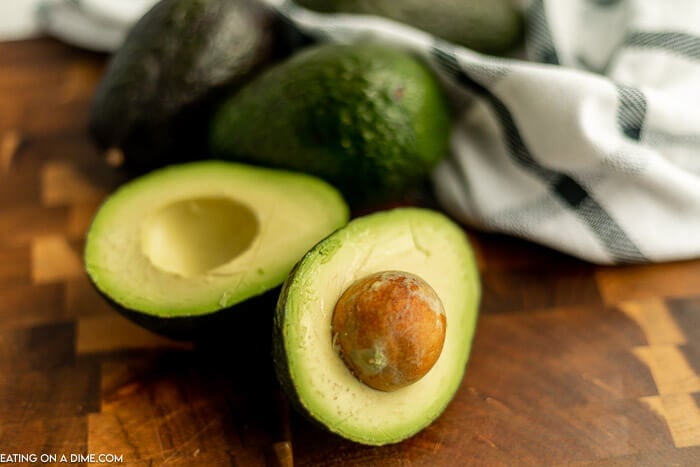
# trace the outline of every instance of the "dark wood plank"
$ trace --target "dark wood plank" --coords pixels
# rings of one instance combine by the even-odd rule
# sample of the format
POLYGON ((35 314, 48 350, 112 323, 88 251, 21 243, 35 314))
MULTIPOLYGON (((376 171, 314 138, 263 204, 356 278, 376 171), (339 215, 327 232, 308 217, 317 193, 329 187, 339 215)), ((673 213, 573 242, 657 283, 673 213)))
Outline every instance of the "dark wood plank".
POLYGON ((471 243, 477 254, 482 271, 502 271, 509 272, 518 270, 535 271, 556 271, 562 268, 566 269, 586 267, 591 267, 591 265, 570 256, 525 240, 498 234, 488 234, 477 232, 470 232, 471 243))
POLYGON ((79 362, 73 366, 41 371, 7 371, 0 375, 0 420, 4 423, 24 423, 34 420, 47 420, 58 418, 83 416, 100 410, 100 371, 98 362, 79 362))
POLYGON ((489 270, 484 271, 481 276, 483 292, 481 310, 485 313, 552 308, 575 305, 600 305, 602 302, 598 288, 592 274, 592 266, 579 265, 574 267, 568 267, 563 266, 559 269, 550 271, 530 270, 526 269, 493 272, 489 270))
POLYGON ((0 210, 9 209, 18 205, 38 205, 40 201, 41 186, 39 169, 41 165, 36 163, 30 164, 25 164, 20 161, 22 156, 15 156, 12 162, 8 173, 4 173, 0 172, 0 210))
POLYGON ((634 356, 630 349, 647 343, 645 337, 636 323, 614 309, 589 307, 580 307, 553 311, 531 312, 503 315, 483 315, 479 322, 466 378, 483 391, 487 388, 490 396, 500 400, 508 400, 522 408, 546 404, 564 407, 627 398, 636 398, 658 393, 649 369, 634 356), (518 387, 519 391, 512 391, 512 387, 518 387))
POLYGON ((53 235, 60 235, 67 231, 71 210, 68 206, 47 207, 36 204, 26 204, 12 203, 14 204, 0 211, 0 245, 13 246, 25 246, 30 245, 33 239, 38 236, 53 235))
POLYGON ((6 247, 0 246, 0 290, 28 284, 31 280, 31 255, 30 248, 26 247, 6 247))
POLYGON ((59 322, 26 328, 18 328, 10 330, 0 330, 0 367, 11 373, 35 370, 51 370, 73 364, 75 359, 75 349, 74 344, 76 336, 75 322, 59 322))
MULTIPOLYGON (((87 437, 88 433, 87 418, 83 416, 76 417, 44 418, 24 421, 20 423, 8 423, 0 422, 0 444, 3 448, 3 452, 7 454, 20 453, 40 456, 44 454, 57 456, 58 461, 63 454, 69 461, 71 454, 87 455, 87 437)), ((41 462, 41 457, 36 464, 45 465, 84 465, 84 463, 41 462)))
POLYGON ((63 312, 64 290, 63 284, 46 284, 42 285, 24 285, 5 288, 0 288, 0 331, 20 327, 26 327, 67 320, 69 316, 63 312))

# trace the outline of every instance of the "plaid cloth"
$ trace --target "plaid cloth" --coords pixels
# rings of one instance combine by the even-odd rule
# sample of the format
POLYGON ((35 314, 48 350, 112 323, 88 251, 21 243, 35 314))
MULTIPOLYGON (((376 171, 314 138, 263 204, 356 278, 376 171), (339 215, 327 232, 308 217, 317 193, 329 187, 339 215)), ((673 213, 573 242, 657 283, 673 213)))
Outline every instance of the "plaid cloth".
POLYGON ((440 74, 457 112, 453 134, 451 155, 433 174, 435 193, 444 210, 464 223, 480 229, 518 236, 593 262, 606 264, 659 261, 696 257, 700 254, 700 21, 700 3, 696 0, 533 0, 526 9, 529 24, 525 60, 487 57, 442 41, 409 27, 379 18, 345 15, 319 14, 300 8, 290 1, 270 0, 298 28, 319 39, 344 42, 371 38, 403 46, 419 54, 440 74))
POLYGON ((10 38, 9 34, 18 29, 18 24, 26 25, 22 31, 25 37, 45 33, 72 45, 86 49, 101 52, 111 52, 117 49, 122 43, 131 26, 147 11, 155 4, 158 0, 5 0, 11 13, 3 17, 1 14, 4 7, 0 6, 0 40, 6 37, 10 38), (15 7, 16 2, 21 8, 15 7))

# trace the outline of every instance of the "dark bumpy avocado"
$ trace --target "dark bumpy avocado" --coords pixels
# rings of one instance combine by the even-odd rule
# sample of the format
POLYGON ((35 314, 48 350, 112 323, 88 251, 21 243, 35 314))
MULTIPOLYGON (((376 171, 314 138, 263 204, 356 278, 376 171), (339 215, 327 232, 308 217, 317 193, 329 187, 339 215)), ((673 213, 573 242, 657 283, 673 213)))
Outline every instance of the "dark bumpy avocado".
MULTIPOLYGON (((143 326, 172 337, 189 338, 201 323, 218 324, 224 311, 235 314, 252 299, 279 286, 297 261, 317 242, 348 221, 348 208, 336 190, 321 180, 307 175, 216 161, 204 161, 173 166, 151 172, 124 185, 107 199, 97 213, 87 234, 85 253, 86 270, 94 285, 130 318, 143 326)), ((253 303, 259 313, 265 313, 265 297, 253 303)), ((273 307, 268 307, 267 316, 271 316, 273 307)))
POLYGON ((141 171, 183 160, 195 159, 204 155, 206 150, 206 131, 213 106, 223 94, 238 86, 272 58, 273 53, 281 49, 276 42, 278 27, 276 15, 254 0, 161 0, 133 27, 122 46, 113 57, 96 91, 90 115, 89 131, 101 149, 118 149, 124 155, 125 167, 141 171))
POLYGON ((306 48, 286 61, 268 69, 223 104, 213 120, 210 143, 213 155, 223 159, 248 161, 259 164, 307 172, 322 177, 336 186, 352 201, 368 201, 401 193, 430 171, 447 154, 450 122, 449 111, 439 85, 430 70, 419 60, 404 52, 386 46, 371 44, 325 44, 306 48))
MULTIPOLYGON (((476 321, 480 294, 480 283, 473 252, 462 229, 438 212, 413 208, 401 208, 357 218, 316 245, 296 266, 283 285, 274 320, 273 349, 278 378, 296 408, 331 431, 356 442, 379 445, 401 441, 423 429, 442 413, 460 386, 469 354, 476 321), (378 390, 362 382, 345 363, 338 349, 340 338, 332 333, 333 318, 338 311, 339 301, 358 281, 385 271, 396 271, 419 277, 432 288, 443 305, 445 329, 444 343, 437 361, 424 376, 409 385, 393 391, 378 390)), ((387 362, 381 345, 367 355, 366 348, 355 349, 360 357, 369 356, 367 363, 371 369, 387 362)))
POLYGON ((511 0, 326 0, 294 0, 300 5, 321 12, 339 12, 376 15, 386 17, 419 28, 448 41, 488 54, 501 54, 514 47, 522 36, 524 22, 521 14, 511 0))

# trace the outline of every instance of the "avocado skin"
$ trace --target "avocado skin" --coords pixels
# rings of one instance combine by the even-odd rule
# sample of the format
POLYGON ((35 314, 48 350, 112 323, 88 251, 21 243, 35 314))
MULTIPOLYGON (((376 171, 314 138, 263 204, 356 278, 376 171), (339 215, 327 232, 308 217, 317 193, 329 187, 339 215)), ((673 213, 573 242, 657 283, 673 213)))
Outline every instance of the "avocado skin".
POLYGON ((162 317, 128 309, 117 302, 92 284, 94 288, 113 309, 132 322, 154 333, 174 340, 194 343, 204 347, 220 346, 224 342, 243 344, 250 344, 254 348, 265 349, 271 346, 269 331, 272 325, 275 307, 279 296, 281 287, 277 287, 232 306, 209 314, 192 316, 162 317))
POLYGON ((294 386, 285 347, 286 338, 284 331, 284 322, 283 318, 289 296, 289 290, 292 282, 291 278, 295 277, 296 272, 303 261, 312 252, 309 252, 294 266, 287 278, 280 288, 279 291, 272 322, 271 344, 272 362, 274 367, 276 378, 291 407, 298 413, 305 417, 310 422, 322 428, 326 428, 310 415, 299 398, 294 386))
POLYGON ((405 52, 387 46, 372 44, 324 44, 306 48, 283 63, 272 66, 233 96, 225 101, 213 119, 210 137, 210 148, 214 157, 306 172, 324 179, 338 188, 353 205, 361 205, 398 196, 419 183, 448 152, 450 120, 449 109, 436 78, 422 62, 405 52))
POLYGON ((522 38, 524 23, 521 12, 513 5, 512 0, 435 0, 428 2, 424 0, 294 0, 301 6, 324 13, 337 12, 375 15, 384 17, 416 27, 450 42, 487 54, 500 55, 513 48, 522 38))
POLYGON ((280 23, 276 15, 254 0, 162 0, 134 25, 122 46, 112 58, 94 96, 89 121, 89 131, 98 147, 104 150, 118 147, 124 155, 124 168, 142 172, 171 163, 200 158, 206 154, 207 125, 215 104, 222 97, 245 82, 263 66, 285 52, 280 44, 280 23))

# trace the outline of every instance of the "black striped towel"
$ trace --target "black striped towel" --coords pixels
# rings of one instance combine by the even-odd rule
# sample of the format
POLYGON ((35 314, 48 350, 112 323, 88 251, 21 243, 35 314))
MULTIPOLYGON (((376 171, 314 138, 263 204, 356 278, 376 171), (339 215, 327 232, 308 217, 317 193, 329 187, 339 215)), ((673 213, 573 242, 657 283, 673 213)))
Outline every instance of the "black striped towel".
POLYGON ((422 55, 440 75, 458 110, 453 136, 451 156, 433 174, 436 197, 447 212, 464 223, 481 229, 519 236, 596 263, 617 263, 663 261, 700 256, 700 0, 533 0, 527 8, 529 27, 526 48, 529 61, 487 57, 438 40, 417 30, 384 19, 349 15, 323 15, 300 8, 290 1, 268 0, 304 32, 321 39, 344 42, 370 38, 400 45, 422 55))

